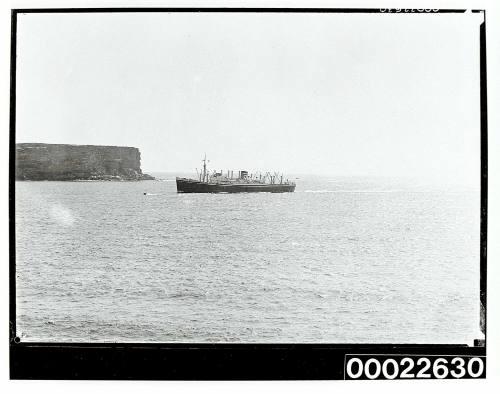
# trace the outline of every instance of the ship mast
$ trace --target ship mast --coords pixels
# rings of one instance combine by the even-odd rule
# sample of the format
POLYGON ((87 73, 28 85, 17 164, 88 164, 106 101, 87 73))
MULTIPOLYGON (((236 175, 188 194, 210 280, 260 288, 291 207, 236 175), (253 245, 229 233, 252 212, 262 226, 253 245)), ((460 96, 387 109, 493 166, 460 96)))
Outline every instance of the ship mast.
POLYGON ((203 182, 205 182, 206 174, 206 152, 203 160, 203 182))

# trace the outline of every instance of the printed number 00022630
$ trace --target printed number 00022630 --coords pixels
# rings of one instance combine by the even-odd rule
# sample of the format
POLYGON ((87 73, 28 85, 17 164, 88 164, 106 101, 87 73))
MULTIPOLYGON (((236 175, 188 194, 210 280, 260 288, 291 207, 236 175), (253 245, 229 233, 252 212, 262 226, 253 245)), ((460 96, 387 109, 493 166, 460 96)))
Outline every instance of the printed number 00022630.
POLYGON ((345 361, 345 379, 450 379, 473 378, 482 378, 485 374, 485 358, 472 356, 446 356, 394 355, 347 355, 345 361))

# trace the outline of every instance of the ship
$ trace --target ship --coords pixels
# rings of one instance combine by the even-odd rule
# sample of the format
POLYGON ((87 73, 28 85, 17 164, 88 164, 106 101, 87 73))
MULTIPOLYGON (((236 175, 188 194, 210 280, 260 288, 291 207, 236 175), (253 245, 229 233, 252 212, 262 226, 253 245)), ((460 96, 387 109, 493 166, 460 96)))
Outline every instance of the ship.
POLYGON ((177 193, 250 193, 263 192, 274 193, 295 192, 296 183, 283 178, 283 174, 266 172, 265 174, 260 173, 252 174, 245 170, 241 170, 236 172, 227 170, 227 172, 219 171, 213 171, 211 172, 207 170, 207 160, 205 155, 203 161, 203 170, 198 173, 198 179, 176 177, 177 193))

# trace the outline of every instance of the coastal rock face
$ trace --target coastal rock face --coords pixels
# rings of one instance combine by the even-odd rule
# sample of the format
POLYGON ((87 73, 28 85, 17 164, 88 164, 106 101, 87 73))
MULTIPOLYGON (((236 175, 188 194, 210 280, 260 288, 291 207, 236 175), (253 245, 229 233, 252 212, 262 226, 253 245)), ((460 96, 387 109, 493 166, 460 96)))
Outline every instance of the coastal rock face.
POLYGON ((82 180, 149 180, 154 178, 149 175, 142 173, 140 166, 140 154, 139 149, 132 147, 104 146, 31 143, 17 143, 16 148, 16 180, 50 180, 59 181, 82 180))

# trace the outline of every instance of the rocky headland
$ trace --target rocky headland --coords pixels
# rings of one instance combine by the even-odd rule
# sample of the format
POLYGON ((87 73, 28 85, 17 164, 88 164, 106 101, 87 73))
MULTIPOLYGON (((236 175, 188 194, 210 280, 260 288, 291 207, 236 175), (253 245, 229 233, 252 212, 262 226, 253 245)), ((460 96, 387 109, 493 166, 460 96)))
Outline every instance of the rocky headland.
POLYGON ((140 152, 138 148, 130 147, 90 145, 51 144, 37 143, 17 143, 16 148, 16 167, 15 176, 16 180, 30 180, 37 181, 41 180, 62 181, 93 180, 128 181, 150 180, 154 179, 151 175, 143 174, 140 165, 140 152))

